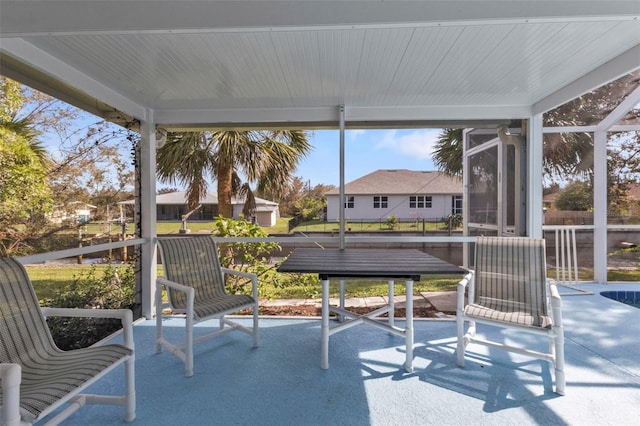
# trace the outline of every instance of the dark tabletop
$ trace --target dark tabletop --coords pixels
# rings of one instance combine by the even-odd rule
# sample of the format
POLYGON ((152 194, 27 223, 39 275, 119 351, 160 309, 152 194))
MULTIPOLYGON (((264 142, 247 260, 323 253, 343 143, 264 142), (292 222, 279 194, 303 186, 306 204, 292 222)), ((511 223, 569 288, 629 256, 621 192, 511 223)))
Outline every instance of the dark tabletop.
POLYGON ((403 278, 418 281, 421 275, 432 274, 461 274, 466 272, 465 270, 433 256, 416 249, 343 249, 297 248, 278 268, 278 272, 309 273, 319 273, 320 279, 339 278, 403 278))

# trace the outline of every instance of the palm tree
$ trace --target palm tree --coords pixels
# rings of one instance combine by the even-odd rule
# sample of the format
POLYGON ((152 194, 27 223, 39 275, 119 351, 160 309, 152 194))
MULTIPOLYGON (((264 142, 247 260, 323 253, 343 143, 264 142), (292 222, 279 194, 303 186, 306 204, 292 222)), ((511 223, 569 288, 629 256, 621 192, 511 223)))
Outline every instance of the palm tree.
POLYGON ((463 137, 463 129, 456 129, 446 128, 439 134, 433 156, 434 163, 440 171, 457 176, 461 176, 463 170, 462 159, 463 145, 462 147, 463 137))
POLYGON ((248 202, 254 198, 248 185, 241 185, 241 176, 245 177, 246 183, 256 184, 258 190, 268 189, 276 193, 285 188, 299 162, 312 149, 305 131, 279 130, 271 131, 224 131, 188 133, 172 133, 167 136, 167 142, 158 151, 158 174, 161 180, 187 186, 188 209, 195 208, 207 191, 207 176, 217 181, 218 213, 224 217, 232 217, 232 196, 238 193, 242 186, 244 195, 248 202))
POLYGON ((157 174, 162 181, 187 187, 187 212, 195 209, 207 192, 207 183, 205 173, 209 172, 214 166, 213 149, 213 144, 204 132, 182 132, 168 134, 166 143, 157 150, 157 174))
POLYGON ((39 139, 40 133, 35 127, 33 120, 29 117, 17 117, 25 101, 20 84, 14 81, 4 77, 0 77, 0 127, 9 132, 23 139, 26 143, 31 151, 45 167, 49 165, 48 153, 42 142, 39 139))

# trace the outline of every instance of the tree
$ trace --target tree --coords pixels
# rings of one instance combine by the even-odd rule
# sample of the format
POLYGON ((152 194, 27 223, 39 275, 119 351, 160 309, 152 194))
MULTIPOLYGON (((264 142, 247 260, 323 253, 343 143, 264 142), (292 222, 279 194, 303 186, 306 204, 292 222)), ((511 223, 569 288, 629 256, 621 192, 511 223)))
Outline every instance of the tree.
POLYGON ((258 196, 278 202, 281 215, 287 217, 302 215, 309 218, 316 218, 321 217, 322 212, 326 204, 326 200, 325 193, 334 188, 333 185, 316 184, 312 188, 309 181, 304 180, 302 177, 294 176, 290 180, 287 186, 282 191, 275 191, 267 190, 258 192, 258 196))
POLYGON ((462 175, 463 167, 462 161, 463 145, 463 129, 456 129, 446 128, 439 134, 433 156, 434 163, 440 171, 453 175, 458 176, 462 175))
POLYGON ((3 193, 2 204, 4 221, 0 233, 2 244, 7 252, 16 250, 22 254, 41 246, 45 250, 60 248, 59 244, 50 244, 46 241, 50 235, 78 224, 52 224, 44 215, 54 207, 53 202, 60 208, 70 201, 81 201, 97 205, 101 208, 124 199, 133 181, 133 173, 130 161, 122 154, 123 139, 128 139, 131 133, 126 130, 101 121, 96 122, 89 117, 81 117, 80 111, 62 102, 8 79, 0 77, 0 128, 2 144, 0 189, 3 193), (49 141, 47 149, 43 143, 43 139, 49 141))
POLYGON ((224 217, 232 217, 232 196, 238 193, 242 185, 244 175, 246 183, 256 184, 258 192, 278 192, 284 190, 299 162, 311 149, 305 131, 275 130, 273 131, 230 131, 169 133, 165 145, 158 149, 157 161, 159 179, 172 184, 176 183, 187 187, 188 209, 195 208, 206 193, 208 185, 207 176, 213 177, 217 181, 218 213, 224 217))
POLYGON ((560 210, 583 211, 588 211, 592 209, 593 205, 593 188, 588 183, 580 181, 573 181, 565 186, 559 193, 555 201, 555 206, 560 210))
POLYGON ((295 202, 293 214, 302 216, 303 220, 306 221, 322 218, 325 209, 327 205, 326 195, 324 194, 335 187, 331 185, 318 184, 304 193, 304 195, 295 202))
POLYGON ((42 164, 46 168, 48 155, 46 151, 39 140, 40 132, 33 121, 33 114, 27 115, 19 115, 25 106, 24 89, 20 84, 12 80, 0 76, 0 126, 7 132, 11 133, 24 140, 28 147, 42 164))
POLYGON ((168 132, 166 143, 157 150, 157 174, 162 181, 187 187, 187 210, 191 211, 197 207, 207 191, 207 183, 206 178, 214 169, 213 144, 205 132, 168 132))
POLYGON ((17 118, 17 113, 22 104, 19 84, 3 78, 0 82, 2 93, 0 105, 0 180, 0 203, 3 207, 0 211, 0 253, 9 254, 19 245, 21 240, 18 236, 24 234, 24 228, 34 217, 41 217, 51 209, 53 201, 51 192, 46 179, 46 157, 37 138, 38 133, 28 120, 17 118))
POLYGON ((303 177, 294 176, 289 182, 287 186, 283 191, 277 192, 268 190, 263 192, 259 192, 257 196, 278 202, 279 206, 280 214, 285 217, 290 217, 296 215, 297 213, 296 203, 303 198, 309 191, 309 183, 301 178, 303 177))

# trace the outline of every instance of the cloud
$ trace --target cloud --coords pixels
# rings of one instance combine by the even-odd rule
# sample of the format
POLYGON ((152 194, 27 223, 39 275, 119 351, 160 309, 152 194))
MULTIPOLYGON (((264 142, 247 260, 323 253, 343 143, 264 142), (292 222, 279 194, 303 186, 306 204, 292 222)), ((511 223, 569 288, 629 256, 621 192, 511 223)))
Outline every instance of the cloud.
POLYGON ((397 153, 419 159, 431 159, 440 130, 438 129, 422 129, 420 130, 413 130, 409 131, 395 130, 386 131, 376 143, 375 148, 381 150, 391 150, 397 153))
POLYGON ((347 136, 349 140, 353 141, 366 134, 366 130, 362 129, 356 129, 352 130, 349 130, 345 131, 345 136, 347 136))

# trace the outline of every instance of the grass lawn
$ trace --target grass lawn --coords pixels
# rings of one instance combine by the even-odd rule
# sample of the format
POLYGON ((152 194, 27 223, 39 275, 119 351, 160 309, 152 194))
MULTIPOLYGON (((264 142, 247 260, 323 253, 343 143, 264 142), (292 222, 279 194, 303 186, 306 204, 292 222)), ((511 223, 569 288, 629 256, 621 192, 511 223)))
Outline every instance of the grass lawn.
MULTIPOLYGON (((62 231, 64 233, 88 235, 119 235, 122 231, 122 227, 114 223, 109 227, 106 223, 98 223, 94 222, 85 225, 78 229, 62 231)), ((433 223, 429 222, 399 222, 394 227, 393 231, 416 232, 423 232, 444 231, 448 229, 442 222, 433 223)), ((326 222, 319 220, 300 223, 294 230, 302 232, 334 232, 339 230, 338 224, 334 222, 326 222)), ((349 222, 346 226, 347 230, 363 232, 390 232, 385 220, 377 222, 349 222)), ((156 228, 157 234, 178 234, 182 226, 182 222, 157 222, 156 228)), ((215 229, 215 221, 207 222, 189 221, 186 226, 191 233, 210 232, 215 229)), ((287 234, 289 218, 278 218, 275 226, 263 228, 270 234, 287 234)), ((133 232, 133 224, 127 224, 126 232, 129 234, 133 232)))
MULTIPOLYGON (((46 266, 35 265, 26 267, 39 299, 49 298, 58 293, 64 291, 76 276, 86 275, 91 267, 90 265, 82 265, 46 266)), ((260 279, 260 297, 269 299, 292 298, 321 298, 321 285, 317 280, 315 274, 310 274, 303 279, 290 281, 293 283, 285 286, 276 286, 268 279, 260 279)), ((347 284, 347 297, 361 297, 383 295, 387 295, 387 286, 386 281, 349 280, 347 284)), ((455 290, 456 285, 460 278, 459 276, 425 276, 425 279, 414 283, 415 292, 426 291, 440 291, 455 290)), ((338 282, 331 282, 331 297, 338 296, 338 282)), ((404 282, 398 282, 396 286, 396 291, 399 295, 404 292, 404 282)), ((158 276, 164 275, 161 265, 158 269, 158 276)), ((99 269, 106 267, 102 265, 95 265, 99 269)))
MULTIPOLYGON (((90 265, 41 266, 25 266, 31 280, 37 296, 40 300, 53 297, 55 294, 63 292, 73 280, 75 276, 86 275, 90 269, 90 265)), ((104 266, 95 265, 99 270, 104 266)))
MULTIPOLYGON (((260 296, 270 299, 307 299, 305 298, 317 299, 321 298, 321 285, 317 278, 317 274, 309 274, 308 279, 304 279, 297 283, 290 284, 283 287, 277 287, 268 284, 261 286, 261 290, 264 289, 260 296)), ((346 280, 345 284, 346 297, 357 297, 384 296, 388 295, 388 285, 386 280, 346 280)), ((461 278, 459 275, 430 275, 422 277, 420 281, 414 282, 414 294, 430 291, 454 291, 461 278)), ((330 297, 339 297, 339 281, 333 280, 330 284, 330 297)), ((403 280, 396 280, 394 291, 397 294, 405 294, 405 285, 403 280)))
MULTIPOLYGON (((42 266, 36 265, 26 267, 39 299, 49 298, 58 293, 64 291, 75 276, 86 275, 91 266, 87 265, 42 266)), ((303 276, 288 276, 288 284, 276 286, 270 278, 259 278, 260 297, 269 299, 310 298, 321 298, 321 286, 314 273, 303 276)), ((348 280, 346 286, 347 297, 387 296, 387 282, 383 280, 348 280)), ((457 275, 429 275, 414 284, 414 293, 430 291, 455 291, 457 284, 461 277, 457 275)), ((640 270, 633 270, 617 271, 613 270, 608 272, 608 281, 619 281, 640 282, 640 270)), ((337 281, 332 281, 330 288, 330 297, 338 297, 339 285, 337 281)), ((404 281, 397 281, 395 289, 396 294, 404 294, 404 281)), ((158 269, 158 276, 164 275, 161 265, 158 269)), ((98 269, 106 267, 102 265, 95 265, 98 269)), ((549 270, 549 276, 553 277, 554 272, 549 270)), ((585 276, 593 275, 586 272, 585 276)))

